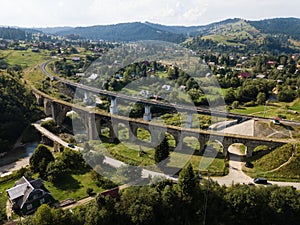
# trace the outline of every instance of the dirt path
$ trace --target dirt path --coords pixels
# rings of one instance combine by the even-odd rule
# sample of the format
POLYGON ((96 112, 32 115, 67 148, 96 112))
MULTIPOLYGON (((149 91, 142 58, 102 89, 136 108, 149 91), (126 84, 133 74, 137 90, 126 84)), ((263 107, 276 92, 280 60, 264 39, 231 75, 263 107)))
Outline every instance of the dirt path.
POLYGON ((294 153, 292 153, 291 157, 287 160, 289 161, 287 161, 278 167, 272 170, 268 171, 264 172, 266 173, 269 173, 274 172, 287 165, 290 163, 294 155, 294 153))
POLYGON ((12 209, 11 204, 9 200, 7 200, 6 205, 6 210, 7 220, 10 221, 12 217, 12 209))

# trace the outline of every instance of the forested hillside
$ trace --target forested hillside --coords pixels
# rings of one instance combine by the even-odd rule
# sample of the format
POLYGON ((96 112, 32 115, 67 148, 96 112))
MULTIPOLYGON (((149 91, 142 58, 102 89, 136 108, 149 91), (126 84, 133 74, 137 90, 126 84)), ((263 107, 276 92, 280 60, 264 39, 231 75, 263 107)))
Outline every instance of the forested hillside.
POLYGON ((26 39, 26 32, 24 30, 13 28, 8 28, 0 27, 0 38, 6 39, 17 40, 22 40, 26 39))
POLYGON ((0 138, 0 152, 6 152, 13 145, 16 140, 21 134, 24 129, 34 118, 37 111, 34 98, 30 91, 26 88, 18 77, 18 75, 11 75, 13 72, 11 74, 5 73, 0 74, 0 138))
POLYGON ((296 39, 300 40, 300 19, 296 18, 277 18, 273 19, 269 19, 258 21, 248 21, 249 25, 250 24, 263 33, 276 34, 283 34, 291 36, 296 39))

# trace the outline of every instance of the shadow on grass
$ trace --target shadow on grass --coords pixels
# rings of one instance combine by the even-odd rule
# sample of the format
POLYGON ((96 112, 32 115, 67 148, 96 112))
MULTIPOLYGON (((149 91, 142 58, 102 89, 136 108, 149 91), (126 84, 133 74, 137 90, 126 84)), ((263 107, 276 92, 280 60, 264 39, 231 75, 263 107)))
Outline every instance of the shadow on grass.
POLYGON ((65 175, 61 176, 60 180, 54 183, 53 186, 54 186, 59 189, 64 190, 69 190, 74 191, 80 189, 82 187, 78 181, 71 176, 71 174, 63 174, 65 175))
POLYGON ((252 162, 250 161, 255 161, 259 159, 273 151, 274 150, 269 149, 267 150, 259 150, 254 152, 252 157, 250 157, 244 158, 245 163, 247 161, 252 162))

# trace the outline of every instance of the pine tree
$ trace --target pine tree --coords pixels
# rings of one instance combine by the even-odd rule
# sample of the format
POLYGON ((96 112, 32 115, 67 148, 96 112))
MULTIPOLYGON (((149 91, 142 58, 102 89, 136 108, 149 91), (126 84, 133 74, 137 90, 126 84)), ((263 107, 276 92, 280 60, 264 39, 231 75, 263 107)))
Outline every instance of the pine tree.
POLYGON ((183 168, 179 175, 178 184, 179 191, 182 192, 183 195, 188 196, 192 196, 197 184, 196 176, 190 163, 189 165, 188 163, 187 167, 183 168))

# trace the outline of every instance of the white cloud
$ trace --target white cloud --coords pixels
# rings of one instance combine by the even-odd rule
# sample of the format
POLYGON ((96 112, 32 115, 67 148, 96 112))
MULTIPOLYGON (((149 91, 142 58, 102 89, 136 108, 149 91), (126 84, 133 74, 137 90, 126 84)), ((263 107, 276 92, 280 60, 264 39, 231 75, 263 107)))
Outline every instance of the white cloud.
POLYGON ((187 0, 183 1, 175 0, 110 0, 54 0, 50 1, 46 0, 1 0, 0 25, 12 25, 36 27, 39 26, 48 26, 65 25, 80 26, 99 24, 109 24, 123 22, 144 21, 148 21, 165 24, 192 25, 200 25, 228 18, 239 17, 247 19, 256 19, 272 17, 300 17, 299 9, 300 5, 300 0, 291 0, 287 2, 283 0, 195 0, 187 0))

